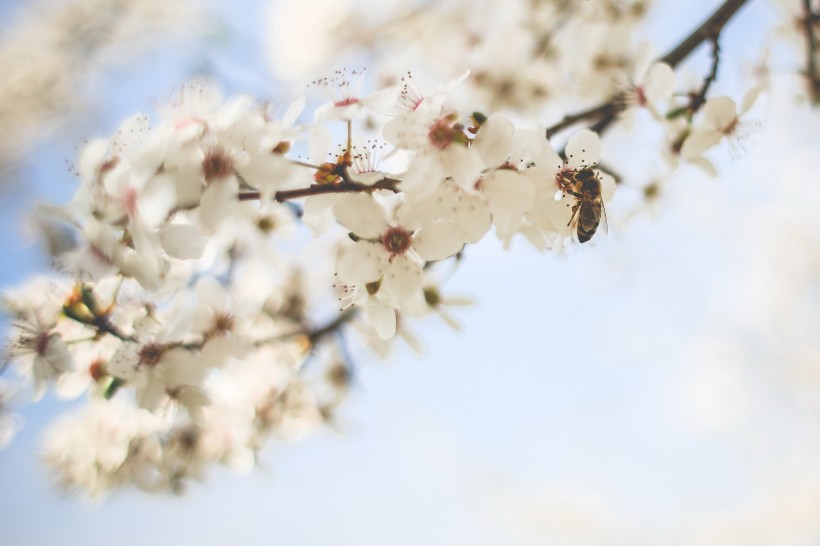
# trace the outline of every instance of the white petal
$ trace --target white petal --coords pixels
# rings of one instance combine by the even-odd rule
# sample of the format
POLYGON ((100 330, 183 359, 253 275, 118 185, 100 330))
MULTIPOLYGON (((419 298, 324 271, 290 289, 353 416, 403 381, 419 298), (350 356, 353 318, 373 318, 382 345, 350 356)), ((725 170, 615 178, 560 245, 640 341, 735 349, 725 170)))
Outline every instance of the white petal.
POLYGON ((718 173, 717 170, 711 162, 707 159, 703 157, 700 157, 689 160, 689 162, 697 166, 713 177, 717 177, 718 173))
POLYGON ((224 179, 211 182, 202 194, 199 216, 202 223, 207 229, 212 229, 232 212, 238 202, 238 182, 235 177, 231 176, 224 179))
POLYGON ((171 224, 163 227, 158 231, 162 247, 167 254, 175 258, 184 260, 200 258, 204 251, 207 240, 197 228, 191 225, 185 224, 171 224))
POLYGON ((147 373, 143 375, 146 379, 145 384, 141 388, 137 390, 135 398, 138 406, 149 411, 156 411, 166 399, 166 384, 158 374, 152 373, 147 373))
POLYGON ((133 378, 136 373, 136 367, 139 361, 138 353, 139 347, 133 343, 125 342, 122 346, 121 345, 109 360, 106 365, 107 370, 112 376, 127 380, 133 378))
POLYGON ((703 107, 705 121, 715 129, 722 132, 736 120, 736 104, 733 99, 723 96, 709 99, 703 107))
POLYGON ((419 228, 425 223, 432 220, 436 217, 431 214, 431 206, 432 196, 422 199, 405 200, 396 211, 396 219, 399 225, 408 230, 413 231, 419 228))
POLYGON ((580 166, 588 166, 597 163, 600 157, 600 149, 601 147, 599 135, 591 130, 583 129, 572 136, 568 141, 566 147, 567 162, 570 167, 574 169, 580 166))
POLYGON ((479 154, 474 150, 457 144, 453 144, 439 154, 439 158, 443 165, 445 176, 450 176, 457 185, 466 191, 471 192, 476 192, 476 183, 480 178, 481 174, 484 169, 484 165, 479 154))
POLYGON ((175 342, 180 340, 192 331, 194 321, 196 317, 196 310, 195 299, 188 289, 177 292, 168 307, 165 322, 162 328, 157 334, 156 339, 161 342, 175 342))
POLYGON ((428 135, 429 129, 435 119, 435 115, 429 114, 424 110, 415 110, 417 111, 403 113, 396 116, 387 122, 382 129, 382 138, 390 144, 398 148, 409 150, 418 150, 423 148, 428 145, 429 140, 428 135))
POLYGON ((464 231, 464 243, 476 243, 481 240, 490 228, 492 219, 489 205, 480 196, 476 195, 464 194, 461 199, 452 222, 461 227, 464 231))
POLYGON ((396 314, 394 309, 380 302, 375 297, 369 297, 365 307, 365 314, 367 322, 374 328, 381 339, 387 340, 393 338, 396 332, 396 314))
POLYGON ((269 200, 276 191, 292 188, 296 182, 297 169, 291 162, 279 154, 271 153, 262 153, 254 156, 248 164, 237 168, 237 170, 245 181, 251 186, 263 192, 263 200, 269 200))
POLYGON ((464 244, 466 235, 463 229, 459 226, 446 222, 437 221, 422 228, 413 238, 413 247, 422 259, 426 261, 435 261, 444 259, 453 255, 460 251, 464 244))
POLYGON ((362 98, 359 102, 376 113, 387 114, 396 106, 401 90, 401 86, 394 86, 374 93, 366 97, 362 98))
POLYGON ((222 461, 226 467, 239 474, 249 474, 253 469, 256 462, 254 453, 251 449, 245 448, 237 448, 224 455, 222 461))
POLYGON ((183 385, 197 386, 201 384, 208 370, 203 364, 202 359, 190 351, 182 348, 173 348, 164 353, 161 361, 163 369, 163 379, 168 387, 173 388, 183 385))
POLYGON ((216 368, 220 367, 227 362, 231 355, 232 345, 230 339, 224 336, 217 336, 209 340, 203 347, 200 353, 200 359, 204 368, 216 368))
POLYGON ((124 255, 120 260, 120 268, 126 275, 131 276, 144 288, 150 291, 158 290, 162 285, 162 278, 167 268, 167 263, 158 259, 158 257, 147 253, 133 252, 133 251, 124 255))
POLYGON ((48 339, 44 356, 48 363, 52 367, 57 371, 71 371, 74 367, 73 357, 61 336, 52 334, 48 339))
POLYGON ((440 187, 445 177, 442 166, 435 155, 431 154, 417 155, 410 165, 407 171, 402 178, 400 188, 407 194, 419 199, 430 195, 440 187))
POLYGON ((329 209, 338 201, 341 196, 338 194, 321 194, 307 197, 304 202, 304 214, 312 216, 319 215, 329 209))
POLYGON ((396 332, 414 352, 419 355, 423 354, 424 350, 424 347, 420 339, 411 332, 406 328, 401 329, 396 332))
POLYGON ((306 100, 303 94, 291 103, 283 115, 281 121, 285 127, 291 127, 296 121, 304 109, 306 100))
POLYGON ((414 295, 416 291, 420 290, 423 278, 422 268, 420 264, 406 255, 395 255, 392 260, 385 265, 384 272, 384 282, 394 294, 401 299, 405 299, 414 295))
POLYGON ((382 206, 375 202, 371 195, 361 193, 342 195, 333 206, 333 211, 339 223, 360 237, 367 238, 377 238, 384 234, 388 226, 387 223, 386 212, 382 206))
POLYGON ((517 214, 522 215, 533 208, 536 193, 535 188, 529 179, 515 171, 507 170, 500 170, 486 176, 481 184, 481 193, 487 200, 494 211, 501 209, 517 214))
POLYGON ((335 224, 335 220, 332 214, 332 205, 341 197, 337 194, 326 194, 307 197, 304 203, 304 213, 302 217, 302 222, 309 227, 316 237, 326 232, 331 226, 335 224))
POLYGON ((227 307, 227 296, 224 287, 213 277, 209 275, 203 275, 197 282, 194 291, 198 304, 207 306, 218 312, 225 310, 227 307))
POLYGON ((172 181, 169 177, 163 176, 151 179, 139 192, 139 212, 141 218, 149 228, 154 229, 167 219, 169 213, 176 205, 176 191, 172 181))
POLYGON ((755 103, 759 95, 764 89, 764 85, 757 85, 751 89, 745 94, 744 98, 740 112, 740 116, 750 110, 755 103))
POLYGON ((377 248, 384 248, 379 245, 364 241, 360 241, 348 249, 341 257, 337 265, 337 272, 342 282, 357 284, 372 282, 377 280, 382 276, 381 267, 381 256, 377 248))
POLYGON ((493 114, 480 129, 472 145, 478 152, 487 167, 498 167, 505 163, 508 159, 513 145, 513 136, 515 132, 515 128, 512 122, 504 116, 493 114))
POLYGON ((710 128, 700 128, 693 131, 685 140, 681 148, 681 157, 689 161, 699 157, 707 150, 718 144, 722 137, 722 133, 710 128))
POLYGON ((650 69, 644 88, 645 95, 649 103, 655 103, 667 100, 672 95, 675 85, 675 76, 674 72, 670 66, 664 63, 654 63, 650 69))
POLYGON ((104 139, 96 139, 85 146, 82 150, 80 155, 78 168, 84 180, 89 182, 97 176, 99 167, 105 162, 108 149, 108 141, 104 139))
POLYGON ((327 103, 320 106, 314 111, 314 121, 318 123, 336 120, 343 120, 347 121, 351 120, 362 110, 361 106, 358 102, 353 104, 343 105, 338 105, 331 103, 327 103))
POLYGON ((517 138, 515 147, 512 156, 517 159, 523 159, 526 161, 532 160, 538 168, 544 171, 554 172, 563 166, 563 162, 548 140, 544 136, 544 131, 542 127, 536 130, 519 130, 518 133, 523 138, 517 138))
POLYGON ((204 408, 209 405, 210 401, 207 395, 198 388, 186 386, 175 393, 175 400, 185 407, 194 422, 199 420, 204 408))
POLYGON ((88 373, 68 373, 60 376, 55 385, 55 391, 60 398, 67 399, 74 399, 85 392, 88 388, 90 384, 90 377, 88 373))
POLYGON ((441 298, 440 302, 442 306, 443 305, 453 307, 459 307, 470 306, 475 303, 474 299, 464 296, 446 296, 441 298))
POLYGON ((269 261, 245 259, 247 260, 240 260, 235 269, 235 279, 242 279, 242 282, 233 284, 232 293, 235 307, 256 313, 261 308, 280 280, 271 269, 269 261))
POLYGON ((638 45, 633 66, 632 80, 634 84, 639 85, 644 84, 646 74, 651 62, 653 52, 650 42, 644 40, 638 45))
POLYGON ((600 171, 602 172, 598 172, 598 177, 601 183, 601 195, 604 202, 609 202, 612 198, 614 194, 617 184, 615 178, 611 175, 605 172, 600 171))
POLYGON ((456 331, 461 331, 462 326, 459 320, 447 310, 442 308, 437 309, 439 315, 444 321, 446 324, 456 331))

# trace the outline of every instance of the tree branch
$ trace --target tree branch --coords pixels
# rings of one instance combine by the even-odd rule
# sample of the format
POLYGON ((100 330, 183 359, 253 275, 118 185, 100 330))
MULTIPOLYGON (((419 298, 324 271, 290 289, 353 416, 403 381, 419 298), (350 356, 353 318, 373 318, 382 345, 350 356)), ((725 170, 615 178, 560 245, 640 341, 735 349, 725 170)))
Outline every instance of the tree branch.
POLYGON ((608 114, 608 109, 612 107, 611 103, 605 103, 574 114, 566 115, 561 121, 548 128, 546 132, 546 137, 549 138, 558 132, 579 122, 588 119, 596 118, 608 114))
POLYGON ((308 337, 312 345, 316 345, 323 338, 340 330, 342 326, 343 326, 356 316, 357 312, 354 308, 350 307, 341 313, 333 321, 310 332, 309 331, 308 337))
MULTIPOLYGON (((367 185, 351 181, 343 181, 338 183, 328 184, 314 184, 306 188, 279 191, 274 194, 274 199, 279 202, 284 202, 295 199, 323 194, 340 193, 372 192, 379 190, 386 190, 396 193, 399 191, 397 185, 401 181, 396 179, 386 177, 371 185, 367 185)), ((239 193, 239 201, 255 200, 260 199, 261 194, 258 190, 239 193)))
POLYGON ((820 77, 818 70, 816 59, 817 49, 817 44, 814 33, 814 24, 820 14, 813 13, 811 6, 811 0, 803 0, 804 16, 803 22, 807 45, 807 53, 806 76, 809 81, 809 90, 812 102, 817 103, 820 99, 820 77))
MULTIPOLYGON (((663 57, 659 60, 674 68, 687 57, 700 45, 707 40, 712 40, 715 44, 721 32, 726 24, 748 0, 726 0, 710 17, 663 57)), ((563 120, 547 129, 546 134, 548 138, 558 131, 582 121, 598 120, 589 128, 600 134, 606 130, 615 120, 622 108, 621 101, 622 93, 616 93, 607 101, 597 106, 575 114, 566 116, 563 120)))
POLYGON ((708 91, 711 85, 715 80, 717 76, 717 72, 720 58, 719 36, 715 35, 708 38, 712 45, 712 64, 710 72, 704 80, 703 85, 698 93, 694 93, 690 95, 690 101, 689 110, 691 116, 700 109, 705 102, 708 91))
POLYGON ((677 46, 663 57, 659 60, 668 64, 673 67, 677 66, 683 60, 699 45, 712 37, 717 38, 725 25, 748 0, 726 0, 723 5, 716 10, 709 19, 708 19, 677 46))

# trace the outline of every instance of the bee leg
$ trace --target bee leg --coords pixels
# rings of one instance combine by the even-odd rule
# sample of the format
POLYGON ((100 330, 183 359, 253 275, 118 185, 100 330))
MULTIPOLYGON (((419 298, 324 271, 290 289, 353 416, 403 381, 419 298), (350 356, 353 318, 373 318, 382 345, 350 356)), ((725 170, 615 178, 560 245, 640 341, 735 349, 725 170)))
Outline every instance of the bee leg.
POLYGON ((575 218, 577 212, 580 207, 580 202, 577 203, 572 206, 572 213, 570 218, 566 226, 570 226, 575 218))
MULTIPOLYGON (((577 198, 581 198, 583 196, 572 188, 572 184, 568 183, 568 182, 562 174, 558 179, 563 191, 577 198)), ((574 184, 574 180, 570 178, 570 182, 574 184)))

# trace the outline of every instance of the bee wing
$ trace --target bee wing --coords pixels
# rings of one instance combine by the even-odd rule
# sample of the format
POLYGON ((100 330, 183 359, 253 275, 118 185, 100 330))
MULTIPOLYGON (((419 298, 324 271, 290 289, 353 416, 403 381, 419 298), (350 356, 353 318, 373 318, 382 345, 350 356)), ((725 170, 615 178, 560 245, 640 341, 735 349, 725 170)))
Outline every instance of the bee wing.
POLYGON ((606 212, 604 204, 603 198, 600 199, 601 215, 601 225, 603 226, 605 233, 608 233, 608 224, 606 212))

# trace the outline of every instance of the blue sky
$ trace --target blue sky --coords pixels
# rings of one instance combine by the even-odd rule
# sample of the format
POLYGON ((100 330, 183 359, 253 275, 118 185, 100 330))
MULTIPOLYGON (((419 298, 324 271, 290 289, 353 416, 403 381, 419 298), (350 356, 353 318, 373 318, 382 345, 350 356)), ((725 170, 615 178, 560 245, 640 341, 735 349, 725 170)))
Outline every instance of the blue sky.
MULTIPOLYGON (((708 538, 733 525, 753 535, 744 544, 771 544, 772 537, 788 537, 795 544, 814 544, 819 530, 811 517, 794 523, 759 498, 801 499, 792 482, 818 483, 816 416, 799 404, 787 379, 779 384, 779 356, 747 356, 757 341, 752 302, 761 297, 753 276, 768 263, 761 225, 788 234, 782 223, 820 201, 820 193, 807 187, 800 204, 772 183, 792 164, 817 173, 817 120, 786 114, 793 88, 785 85, 755 111, 768 125, 754 136, 751 153, 732 162, 725 147, 715 154, 723 175, 715 181, 687 167, 669 182, 653 214, 642 212, 628 222, 619 221, 631 202, 626 188, 611 206, 609 235, 563 254, 540 254, 518 241, 507 253, 490 237, 470 251, 447 287, 453 292, 475 296, 477 305, 458 312, 465 330, 456 334, 434 318, 413 325, 426 343, 424 357, 402 350, 387 363, 363 354, 357 359, 356 389, 342 412, 338 432, 326 430, 301 443, 270 445, 261 468, 244 477, 216 468, 205 485, 193 484, 184 497, 152 496, 125 490, 99 505, 55 490, 38 458, 40 433, 61 405, 52 400, 24 410, 25 428, 0 458, 0 543, 14 545, 69 544, 171 544, 179 542, 307 545, 524 544, 734 544, 708 538), (754 532, 762 517, 775 511, 790 531, 754 532), (741 352, 739 359, 719 358, 723 347, 741 352), (712 360, 737 364, 701 367, 712 360)), ((101 76, 105 100, 90 125, 96 133, 110 133, 120 120, 186 79, 205 58, 223 79, 228 92, 266 93, 259 20, 251 3, 244 10, 219 10, 237 32, 207 46, 117 69, 101 76)), ((41 265, 36 251, 22 249, 16 228, 25 205, 40 196, 63 201, 72 187, 61 160, 72 155, 74 143, 56 138, 42 155, 24 162, 22 191, 3 196, 0 284, 17 281, 41 265)), ((769 11, 764 6, 738 20, 749 33, 724 46, 728 59, 742 57, 769 11)), ((661 42, 688 29, 670 21, 698 20, 715 2, 697 9, 674 14, 650 31, 661 42)), ((726 60, 727 81, 733 81, 731 60, 726 60)))

